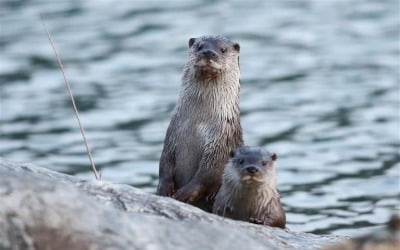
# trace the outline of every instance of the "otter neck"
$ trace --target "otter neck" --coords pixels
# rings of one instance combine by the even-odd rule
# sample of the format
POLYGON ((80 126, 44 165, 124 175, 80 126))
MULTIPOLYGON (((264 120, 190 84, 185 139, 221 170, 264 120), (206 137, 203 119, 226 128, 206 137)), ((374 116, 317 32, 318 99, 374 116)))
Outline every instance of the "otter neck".
POLYGON ((238 71, 226 72, 221 72, 216 76, 212 78, 203 78, 196 76, 196 72, 193 68, 192 70, 185 70, 182 80, 182 87, 180 97, 183 105, 194 110, 202 110, 207 109, 209 115, 215 116, 222 119, 235 119, 239 117, 239 92, 240 90, 239 75, 238 71))

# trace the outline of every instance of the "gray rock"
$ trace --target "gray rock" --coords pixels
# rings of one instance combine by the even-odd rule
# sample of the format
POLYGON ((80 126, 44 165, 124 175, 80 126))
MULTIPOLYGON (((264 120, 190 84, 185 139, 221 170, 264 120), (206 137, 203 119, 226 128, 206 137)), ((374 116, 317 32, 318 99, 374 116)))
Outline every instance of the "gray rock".
POLYGON ((387 223, 385 227, 381 227, 369 233, 351 239, 345 240, 334 245, 326 247, 325 250, 388 250, 400 250, 400 216, 394 213, 387 223))
POLYGON ((166 197, 152 195, 127 185, 108 183, 104 181, 81 181, 75 177, 55 172, 29 164, 13 163, 0 159, 0 249, 143 249, 318 249, 336 242, 342 238, 334 236, 321 236, 305 233, 300 233, 227 219, 205 212, 197 208, 166 197))

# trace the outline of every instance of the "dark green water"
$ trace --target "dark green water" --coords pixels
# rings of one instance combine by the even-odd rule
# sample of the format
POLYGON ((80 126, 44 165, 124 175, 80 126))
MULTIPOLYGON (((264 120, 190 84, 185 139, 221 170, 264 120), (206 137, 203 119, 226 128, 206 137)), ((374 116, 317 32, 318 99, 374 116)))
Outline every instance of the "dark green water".
POLYGON ((366 231, 385 222, 392 211, 399 211, 400 134, 399 107, 399 0, 389 0, 237 1, 88 1, 3 0, 0 4, 1 21, 0 60, 1 133, 0 156, 10 160, 31 162, 85 178, 93 178, 81 138, 61 75, 39 20, 39 14, 43 15, 60 52, 77 101, 97 165, 107 181, 130 184, 154 193, 158 172, 158 162, 166 129, 178 95, 181 73, 186 54, 188 38, 206 34, 222 34, 241 43, 241 110, 245 140, 248 145, 264 147, 278 154, 279 185, 288 219, 288 227, 296 231, 353 235, 366 231))

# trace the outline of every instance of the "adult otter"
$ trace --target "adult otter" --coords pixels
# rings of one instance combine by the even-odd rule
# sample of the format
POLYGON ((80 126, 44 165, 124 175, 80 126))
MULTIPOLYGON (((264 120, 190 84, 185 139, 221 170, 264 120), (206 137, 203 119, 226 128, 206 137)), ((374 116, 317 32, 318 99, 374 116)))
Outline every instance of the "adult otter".
POLYGON ((277 157, 275 153, 271 154, 258 148, 242 147, 236 150, 231 152, 231 158, 225 168, 222 185, 216 197, 213 212, 219 215, 238 220, 248 221, 253 223, 267 225, 275 227, 285 228, 286 218, 285 213, 280 202, 280 197, 276 187, 276 175, 274 163, 277 157))
POLYGON ((221 184, 221 178, 224 167, 229 157, 229 152, 243 144, 239 113, 239 94, 240 84, 239 57, 240 45, 220 36, 203 36, 198 38, 190 38, 189 43, 189 57, 184 68, 180 95, 167 131, 159 166, 159 182, 157 190, 157 195, 170 196, 178 200, 192 204, 208 211, 212 210, 213 200, 221 184))

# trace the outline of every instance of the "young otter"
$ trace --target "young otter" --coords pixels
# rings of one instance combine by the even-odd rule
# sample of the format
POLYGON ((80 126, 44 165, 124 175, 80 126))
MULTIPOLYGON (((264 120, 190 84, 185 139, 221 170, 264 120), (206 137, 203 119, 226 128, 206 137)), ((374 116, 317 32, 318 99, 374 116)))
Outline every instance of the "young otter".
POLYGON ((231 157, 225 169, 223 176, 223 183, 215 199, 213 213, 226 217, 238 220, 248 221, 253 223, 266 225, 276 227, 285 228, 286 220, 285 213, 280 202, 280 197, 276 187, 276 175, 274 163, 277 157, 275 153, 270 153, 259 148, 241 147, 236 150, 231 152, 231 157))
POLYGON ((190 38, 189 43, 189 57, 184 69, 180 95, 167 131, 159 166, 159 181, 157 195, 170 196, 178 200, 192 204, 208 211, 212 210, 213 200, 221 184, 221 178, 224 167, 229 157, 229 152, 243 144, 239 112, 239 91, 240 87, 239 78, 240 74, 239 67, 239 44, 233 42, 222 36, 204 36, 197 38, 190 38))

